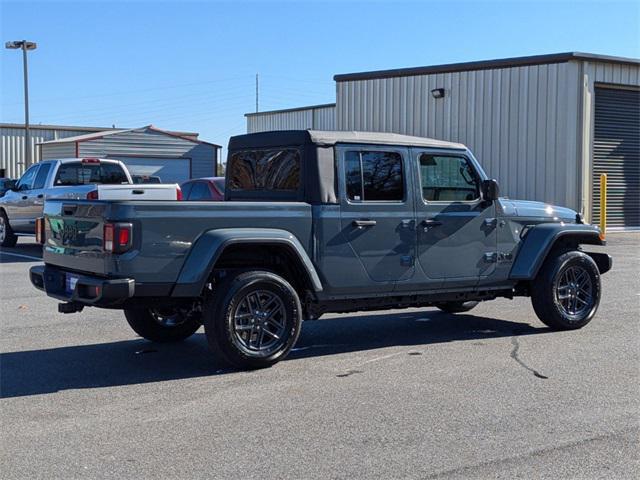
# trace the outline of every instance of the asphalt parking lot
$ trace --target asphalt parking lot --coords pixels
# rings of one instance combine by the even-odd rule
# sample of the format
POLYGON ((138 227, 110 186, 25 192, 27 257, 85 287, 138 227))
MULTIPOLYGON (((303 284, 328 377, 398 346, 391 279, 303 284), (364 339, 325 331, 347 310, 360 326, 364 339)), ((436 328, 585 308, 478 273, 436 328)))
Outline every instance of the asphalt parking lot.
POLYGON ((379 478, 637 478, 640 473, 639 423, 640 415, 640 234, 610 234, 607 250, 614 258, 614 269, 603 278, 604 296, 596 320, 578 332, 550 332, 535 316, 528 299, 499 300, 481 305, 470 313, 453 316, 429 308, 337 316, 306 323, 298 345, 288 359, 268 370, 249 372, 224 371, 210 359, 202 330, 180 345, 157 345, 135 337, 119 311, 88 309, 78 315, 57 314, 56 302, 31 287, 26 272, 40 254, 30 238, 22 238, 16 248, 0 252, 1 310, 0 360, 1 478, 379 478))

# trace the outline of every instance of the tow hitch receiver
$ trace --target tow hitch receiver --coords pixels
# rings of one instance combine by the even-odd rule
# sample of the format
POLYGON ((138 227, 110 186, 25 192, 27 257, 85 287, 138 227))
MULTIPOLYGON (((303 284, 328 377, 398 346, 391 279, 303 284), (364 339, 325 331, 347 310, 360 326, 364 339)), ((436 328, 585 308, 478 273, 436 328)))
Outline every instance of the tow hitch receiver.
POLYGON ((58 305, 58 309, 59 313, 63 313, 68 314, 73 313, 80 312, 84 309, 84 305, 78 302, 69 302, 65 303, 59 303, 58 305))

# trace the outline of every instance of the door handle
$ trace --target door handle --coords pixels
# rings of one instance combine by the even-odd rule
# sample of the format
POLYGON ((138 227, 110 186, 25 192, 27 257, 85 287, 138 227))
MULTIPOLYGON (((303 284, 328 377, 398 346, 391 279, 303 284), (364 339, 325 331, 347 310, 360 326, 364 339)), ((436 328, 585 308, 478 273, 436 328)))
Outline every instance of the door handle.
POLYGON ((442 222, 437 220, 431 219, 426 219, 422 221, 422 225, 426 228, 429 228, 442 225, 442 222))
POLYGON ((29 197, 25 195, 20 198, 23 200, 25 200, 29 197))
POLYGON ((37 195, 37 198, 40 199, 44 198, 44 194, 41 194, 37 195))
POLYGON ((414 220, 412 219, 403 219, 402 221, 401 219, 401 224, 400 224, 402 228, 411 228, 414 224, 414 220))
POLYGON ((361 220, 355 220, 351 223, 355 226, 359 228, 370 227, 375 226, 377 222, 374 220, 363 219, 361 220))

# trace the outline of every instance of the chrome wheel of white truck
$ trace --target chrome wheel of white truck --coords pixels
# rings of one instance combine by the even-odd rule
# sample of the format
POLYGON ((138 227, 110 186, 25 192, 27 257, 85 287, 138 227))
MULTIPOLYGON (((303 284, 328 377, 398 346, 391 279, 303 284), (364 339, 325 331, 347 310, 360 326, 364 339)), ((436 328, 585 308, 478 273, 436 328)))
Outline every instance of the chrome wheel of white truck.
POLYGON ((14 233, 4 212, 0 212, 0 246, 5 247, 12 247, 16 245, 17 241, 17 237, 14 233))

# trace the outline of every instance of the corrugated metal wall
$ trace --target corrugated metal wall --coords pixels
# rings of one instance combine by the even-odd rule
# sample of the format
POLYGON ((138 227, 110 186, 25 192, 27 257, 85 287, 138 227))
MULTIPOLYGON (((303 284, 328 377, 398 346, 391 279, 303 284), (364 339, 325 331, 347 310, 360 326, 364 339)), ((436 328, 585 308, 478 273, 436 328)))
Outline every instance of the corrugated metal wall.
POLYGON ((490 176, 499 179, 503 195, 561 204, 580 209, 580 187, 578 155, 581 123, 578 113, 582 95, 579 86, 579 67, 576 62, 485 70, 337 82, 337 130, 354 130, 386 131, 460 142, 469 146, 490 176), (445 98, 432 98, 431 89, 445 88, 445 98))
POLYGON ((255 133, 264 131, 306 129, 329 130, 335 130, 335 105, 330 106, 312 107, 287 111, 281 111, 267 112, 247 115, 247 133, 255 133))
POLYGON ((336 126, 336 105, 321 108, 317 108, 313 109, 313 122, 310 128, 317 130, 329 130, 327 131, 335 130, 336 126))
MULTIPOLYGON (((24 172, 25 152, 25 130, 22 128, 14 128, 0 127, 0 168, 6 168, 6 175, 12 178, 17 178, 24 172)), ((32 158, 34 162, 39 160, 39 151, 37 144, 42 142, 90 133, 92 131, 47 129, 42 129, 35 127, 30 128, 30 141, 32 148, 32 158)))
POLYGON ((41 156, 41 160, 59 159, 66 158, 72 158, 76 157, 75 148, 75 142, 69 142, 67 143, 58 143, 46 145, 42 145, 40 148, 41 156))
MULTIPOLYGON (((79 142, 79 156, 94 156, 106 158, 113 157, 130 157, 134 156, 156 158, 191 158, 191 172, 192 178, 214 176, 217 157, 217 147, 202 143, 195 143, 182 138, 149 129, 138 129, 109 135, 95 139, 79 142)), ((43 158, 56 158, 57 151, 61 145, 70 145, 63 143, 41 145, 43 158)))

